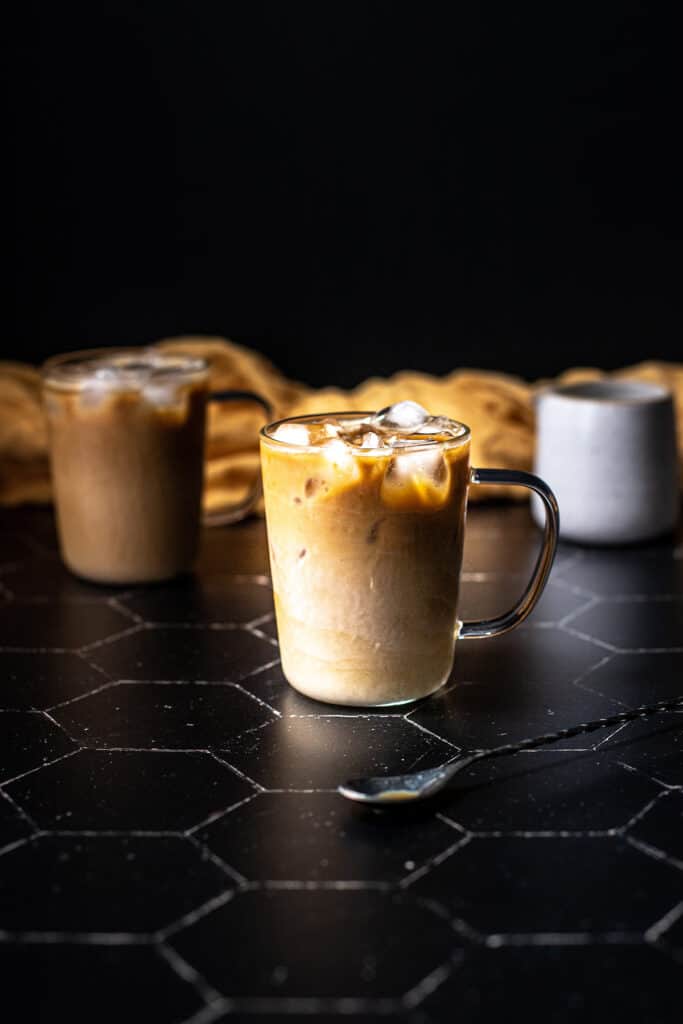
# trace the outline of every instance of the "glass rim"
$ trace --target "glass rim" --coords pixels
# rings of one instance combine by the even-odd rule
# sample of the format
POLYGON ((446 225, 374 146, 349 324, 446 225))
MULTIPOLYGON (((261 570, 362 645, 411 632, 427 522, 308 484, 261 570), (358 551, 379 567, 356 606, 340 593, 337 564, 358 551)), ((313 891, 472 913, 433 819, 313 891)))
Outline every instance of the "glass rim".
POLYGON ((578 381, 541 391, 538 397, 553 397, 571 402, 586 402, 608 406, 644 405, 670 401, 673 393, 666 386, 652 381, 599 379, 578 381))
MULTIPOLYGON (((129 355, 143 361, 151 355, 171 358, 179 368, 180 372, 188 376, 208 374, 210 368, 207 359, 182 352, 166 352, 162 349, 156 349, 154 345, 144 346, 106 346, 60 353, 50 357, 41 364, 39 371, 44 385, 77 390, 82 389, 91 377, 94 367, 88 365, 116 357, 129 355)), ((135 382, 129 381, 130 388, 135 388, 135 382)))
MULTIPOLYGON (((266 444, 271 445, 276 449, 286 450, 293 453, 308 453, 324 451, 324 446, 319 444, 300 445, 274 438, 271 433, 282 425, 288 424, 323 422, 328 419, 362 420, 375 415, 376 410, 353 410, 355 411, 324 412, 296 415, 282 418, 265 425, 259 432, 259 436, 266 444)), ((357 448, 349 444, 349 451, 354 455, 365 457, 387 457, 398 453, 419 452, 436 448, 450 448, 463 446, 471 440, 471 431, 468 425, 448 417, 443 417, 460 430, 458 434, 438 441, 430 440, 404 447, 393 446, 389 448, 357 448)))

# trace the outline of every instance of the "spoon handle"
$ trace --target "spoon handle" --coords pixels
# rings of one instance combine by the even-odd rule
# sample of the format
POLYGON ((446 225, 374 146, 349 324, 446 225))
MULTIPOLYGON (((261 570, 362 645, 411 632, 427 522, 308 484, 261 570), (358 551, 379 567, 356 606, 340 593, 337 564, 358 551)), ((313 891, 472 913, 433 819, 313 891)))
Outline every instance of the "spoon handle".
POLYGON ((643 705, 608 717, 597 719, 571 727, 520 741, 516 743, 507 744, 474 753, 468 760, 474 761, 489 758, 497 757, 533 749, 565 739, 592 732, 599 729, 647 717, 660 712, 672 710, 677 707, 683 707, 683 695, 651 704, 643 705))

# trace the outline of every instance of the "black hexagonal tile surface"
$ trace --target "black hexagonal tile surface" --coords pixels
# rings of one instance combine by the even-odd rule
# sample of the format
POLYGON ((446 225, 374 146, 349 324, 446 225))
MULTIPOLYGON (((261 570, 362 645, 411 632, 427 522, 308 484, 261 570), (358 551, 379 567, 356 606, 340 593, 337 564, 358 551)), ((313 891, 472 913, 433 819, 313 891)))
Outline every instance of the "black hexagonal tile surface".
POLYGON ((6 564, 11 565, 30 559, 35 555, 35 547, 31 545, 27 538, 20 533, 10 529, 2 532, 0 536, 0 568, 4 567, 6 564))
POLYGON ((623 600, 607 599, 572 618, 572 627, 619 649, 642 649, 683 648, 683 596, 671 598, 665 597, 651 597, 646 600, 623 600))
POLYGON ((3 855, 0 879, 0 929, 8 932, 147 933, 169 925, 204 903, 230 889, 232 883, 224 871, 208 860, 190 840, 176 837, 90 836, 41 836, 3 855))
POLYGON ((59 557, 55 555, 23 562, 10 568, 0 575, 0 579, 19 600, 28 600, 37 599, 64 602, 84 602, 93 601, 106 602, 106 599, 126 592, 127 587, 96 584, 76 576, 64 567, 59 557))
POLYGON ((664 793, 649 811, 637 820, 629 830, 628 835, 676 861, 683 867, 683 792, 673 790, 664 793))
MULTIPOLYGON (((610 715, 624 709, 616 701, 581 689, 571 684, 601 660, 604 654, 588 643, 553 629, 527 629, 490 641, 463 641, 456 645, 455 681, 408 713, 411 719, 461 747, 471 749, 486 748, 565 728, 592 719, 610 715)), ((562 748, 585 748, 601 742, 607 734, 595 733, 562 741, 562 748)))
MULTIPOLYGON (((0 966, 5 1007, 18 1005, 25 1020, 142 1020, 152 1024, 263 1021, 397 1020, 407 1024, 488 1024, 504 1016, 562 1024, 607 1019, 623 1024, 669 1024, 680 1016, 678 994, 683 959, 682 714, 661 715, 532 753, 471 766, 432 802, 377 811, 346 803, 333 789, 348 776, 431 767, 469 750, 533 735, 683 693, 678 613, 683 595, 682 536, 639 547, 601 552, 561 544, 545 596, 522 628, 500 639, 460 642, 448 687, 414 707, 377 710, 321 705, 298 694, 285 680, 278 659, 263 520, 203 532, 197 575, 155 587, 101 588, 76 579, 61 567, 50 511, 25 508, 0 514, 0 819, 0 966)), ((469 510, 460 613, 466 617, 488 616, 512 604, 524 587, 541 541, 526 506, 490 505, 469 510)))
POLYGON ((483 935, 501 935, 537 933, 635 933, 644 931, 683 897, 683 873, 666 863, 649 858, 617 837, 552 837, 538 838, 506 837, 473 839, 412 885, 411 892, 442 901, 454 914, 483 935))
POLYGON ((202 749, 224 747, 229 739, 236 734, 252 730, 276 718, 274 713, 232 684, 210 683, 123 682, 109 686, 81 699, 55 709, 54 715, 68 733, 86 746, 103 747, 202 749))
POLYGON ((152 628, 144 629, 100 647, 92 652, 89 659, 115 678, 181 680, 237 681, 273 661, 277 655, 270 643, 242 629, 177 628, 152 628))
POLYGON ((269 565, 264 519, 251 518, 243 522, 227 527, 212 528, 204 530, 201 537, 197 568, 203 577, 226 572, 237 574, 268 575, 269 565))
POLYGON ((0 618, 0 647, 27 649, 38 649, 49 648, 75 650, 108 638, 131 626, 130 619, 103 601, 63 602, 56 603, 44 601, 26 602, 14 601, 5 607, 0 618))
POLYGON ((627 724, 605 744, 605 754, 633 768, 666 785, 683 786, 683 713, 671 712, 657 715, 627 724))
POLYGON ((567 584, 578 586, 599 596, 618 596, 679 594, 683 593, 683 560, 676 557, 674 544, 668 539, 655 544, 616 549, 598 549, 579 551, 579 557, 564 568, 560 563, 557 572, 567 584))
MULTIPOLYGON (((468 620, 492 617, 508 611, 517 603, 528 582, 528 575, 499 573, 466 573, 461 584, 458 614, 461 619, 468 620)), ((535 626, 557 623, 573 614, 587 602, 587 597, 575 593, 555 581, 552 576, 534 611, 532 621, 535 626)))
POLYGON ((333 793, 263 793, 196 833, 197 837, 249 880, 350 881, 398 882, 432 857, 441 854, 462 837, 434 814, 433 808, 424 808, 412 813, 387 814, 376 810, 352 806, 333 793))
POLYGON ((544 832, 608 830, 623 826, 659 793, 656 783, 627 769, 600 752, 588 753, 552 752, 548 750, 520 754, 510 758, 479 762, 464 770, 439 801, 439 810, 467 829, 475 831, 525 831, 544 832))
POLYGON ((680 908, 673 908, 671 913, 672 921, 660 941, 663 948, 672 952, 679 967, 683 961, 683 917, 680 908))
POLYGON ((398 997, 409 991, 436 967, 454 955, 459 943, 448 922, 427 908, 398 896, 370 891, 281 891, 242 892, 222 907, 171 938, 171 945, 221 993, 231 996, 359 998, 398 997), (322 921, 327 929, 327 941, 321 942, 322 921))
POLYGON ((580 685, 604 696, 634 707, 683 695, 683 651, 678 653, 665 653, 615 654, 608 658, 587 676, 583 678, 580 685))
POLYGON ((494 682, 501 684, 501 665, 514 666, 506 680, 514 698, 517 685, 523 683, 536 686, 544 684, 548 693, 554 693, 564 683, 569 683, 579 678, 602 658, 605 652, 590 642, 554 629, 522 628, 485 641, 461 639, 456 645, 453 680, 457 681, 494 682))
POLYGON ((146 621, 156 623, 247 623, 273 612, 272 592, 269 587, 249 580, 236 579, 228 574, 217 574, 205 578, 189 576, 160 587, 149 588, 135 592, 122 600, 123 604, 146 621))
POLYGON ((335 788, 348 778, 366 774, 393 774, 437 766, 454 756, 455 750, 439 739, 413 727, 399 716, 347 717, 320 716, 315 718, 281 718, 263 728, 243 733, 226 744, 223 751, 226 760, 267 789, 335 788))
POLYGON ((278 640, 277 626, 274 616, 259 623, 257 628, 259 632, 264 634, 276 641, 278 640))
POLYGON ((681 970, 679 965, 644 946, 601 946, 524 947, 469 951, 450 976, 421 1006, 426 1022, 455 1020, 453 1008, 457 1005, 457 1019, 473 1023, 507 1020, 523 1020, 529 1024, 576 1024, 580 1022, 617 1021, 621 1024, 675 1024, 680 1015, 679 994, 681 970))
MULTIPOLYGON (((264 671, 256 673, 243 681, 244 688, 284 715, 310 715, 319 713, 319 705, 314 701, 300 694, 291 687, 284 676, 279 662, 264 671)), ((344 713, 353 713, 354 709, 334 707, 335 712, 344 713)))
POLYGON ((21 774, 37 768, 77 749, 76 744, 53 722, 40 713, 28 712, 1 711, 0 716, 0 784, 21 774))
POLYGON ((190 983, 182 980, 165 959, 154 949, 141 946, 21 943, 0 945, 0 972, 3 978, 3 1003, 26 1022, 68 1021, 78 1024, 90 1024, 95 1017, 100 1024, 119 1024, 124 1020, 180 1024, 202 1009, 204 1002, 190 983))
POLYGON ((84 659, 73 653, 58 654, 27 652, 0 653, 0 708, 17 710, 22 709, 35 709, 44 710, 62 702, 92 691, 105 683, 105 677, 86 663, 84 659))
POLYGON ((8 786, 6 792, 44 828, 76 830, 153 830, 182 831, 231 806, 253 793, 255 789, 224 765, 207 754, 186 752, 81 750, 73 756, 45 768, 39 778, 33 773, 8 786))
POLYGON ((27 820, 5 794, 0 791, 0 850, 31 834, 34 830, 27 820))
MULTIPOLYGON (((403 1012, 392 1002, 389 1007, 390 1012, 380 1010, 373 1012, 358 1009, 359 1003, 355 1000, 350 1001, 354 1012, 348 1011, 349 1001, 343 1000, 338 1001, 342 1009, 338 1012, 331 1011, 326 1013, 309 1012, 311 1004, 319 1004, 321 1000, 315 999, 302 1004, 301 1000, 293 1005, 300 1007, 305 1024, 338 1024, 346 1018, 360 1024, 386 1024, 388 1019, 399 1024, 429 1024, 429 1020, 421 1010, 403 1012)), ((216 1019, 215 1024, 253 1024, 255 1019, 261 1024, 282 1024, 283 1020, 287 1021, 286 1009, 279 1013, 275 1012, 263 1013, 258 1010, 256 1015, 253 1009, 246 1009, 241 1012, 237 1009, 231 1009, 216 1019)), ((235 1006, 263 1006, 262 1000, 242 1000, 232 1001, 235 1006)), ((387 1005, 385 1000, 381 1000, 380 1005, 387 1005)))

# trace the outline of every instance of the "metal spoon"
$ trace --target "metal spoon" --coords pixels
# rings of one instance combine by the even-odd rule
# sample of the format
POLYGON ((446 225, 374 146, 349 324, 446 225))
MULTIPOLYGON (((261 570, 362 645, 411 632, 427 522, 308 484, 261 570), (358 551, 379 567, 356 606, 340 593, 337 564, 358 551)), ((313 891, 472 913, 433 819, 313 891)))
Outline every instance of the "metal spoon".
POLYGON ((646 717, 656 713, 683 706, 683 695, 675 698, 648 705, 643 705, 631 710, 518 742, 479 751, 471 755, 463 757, 453 763, 433 769, 395 776, 371 777, 349 780, 338 787, 338 792, 347 799, 363 803, 385 805, 392 803, 419 801, 432 796, 442 789, 457 773, 479 760, 504 756, 532 749, 603 728, 646 717))

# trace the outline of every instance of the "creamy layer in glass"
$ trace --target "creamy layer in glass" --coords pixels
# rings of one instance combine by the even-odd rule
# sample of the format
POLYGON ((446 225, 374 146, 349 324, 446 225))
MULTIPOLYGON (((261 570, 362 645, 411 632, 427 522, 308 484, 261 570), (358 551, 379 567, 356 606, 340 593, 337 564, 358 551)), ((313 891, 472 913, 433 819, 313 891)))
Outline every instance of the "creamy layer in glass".
POLYGON ((261 434, 261 459, 272 576, 283 671, 290 684, 306 695, 330 703, 379 706, 411 702, 440 688, 452 669, 457 624, 456 618, 469 470, 469 428, 443 417, 430 417, 414 403, 403 403, 382 412, 311 416, 270 425, 261 434))

